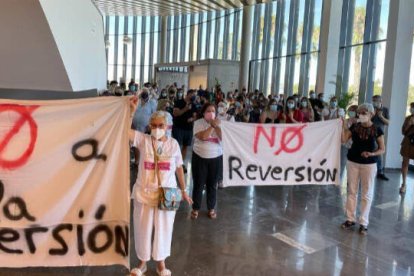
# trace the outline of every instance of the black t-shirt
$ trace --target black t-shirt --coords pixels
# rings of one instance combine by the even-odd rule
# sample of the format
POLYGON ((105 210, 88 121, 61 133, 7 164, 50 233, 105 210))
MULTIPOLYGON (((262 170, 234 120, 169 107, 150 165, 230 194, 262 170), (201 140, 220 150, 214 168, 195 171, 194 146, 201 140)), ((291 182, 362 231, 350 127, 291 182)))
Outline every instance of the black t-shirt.
POLYGON ((374 152, 378 147, 376 139, 384 134, 381 128, 374 125, 374 124, 370 127, 363 127, 360 122, 356 124, 353 124, 350 128, 352 135, 352 140, 353 142, 351 147, 348 152, 347 158, 350 161, 361 164, 372 164, 377 162, 378 156, 373 156, 365 158, 360 155, 365 151, 370 152, 374 152))
POLYGON ((260 114, 261 114, 260 110, 254 110, 250 112, 249 121, 249 123, 259 123, 260 121, 260 114))
MULTIPOLYGON (((189 117, 190 118, 194 116, 192 115, 197 112, 196 108, 195 107, 192 103, 191 108, 191 109, 187 111, 180 116, 174 116, 173 119, 173 128, 177 128, 187 130, 192 130, 193 128, 193 123, 188 122, 189 117)), ((174 108, 183 109, 187 104, 185 100, 181 99, 174 102, 174 108)))

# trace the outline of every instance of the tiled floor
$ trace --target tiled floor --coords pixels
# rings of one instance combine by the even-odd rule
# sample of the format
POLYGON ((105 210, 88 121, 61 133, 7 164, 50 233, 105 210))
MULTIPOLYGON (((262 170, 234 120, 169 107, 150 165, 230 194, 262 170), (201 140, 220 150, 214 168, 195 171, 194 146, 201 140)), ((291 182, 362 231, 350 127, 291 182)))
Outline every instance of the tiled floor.
MULTIPOLYGON (((399 196, 400 173, 395 171, 386 173, 390 178, 389 182, 377 181, 370 219, 369 232, 367 236, 360 236, 357 231, 350 232, 340 229, 340 223, 344 221, 343 210, 346 193, 345 179, 342 186, 243 187, 227 188, 218 191, 218 217, 215 221, 208 219, 204 211, 195 222, 189 218, 189 207, 183 205, 176 217, 173 240, 172 255, 167 261, 167 266, 178 276, 205 276, 209 275, 228 276, 325 275, 414 275, 414 174, 410 173, 408 191, 404 197, 399 196)), ((124 267, 113 266, 102 268, 19 269, 0 269, 0 275, 127 275, 128 271, 124 267)), ((131 256, 131 265, 137 265, 137 259, 132 245, 131 256)), ((155 275, 153 262, 149 264, 150 271, 146 275, 155 275)))

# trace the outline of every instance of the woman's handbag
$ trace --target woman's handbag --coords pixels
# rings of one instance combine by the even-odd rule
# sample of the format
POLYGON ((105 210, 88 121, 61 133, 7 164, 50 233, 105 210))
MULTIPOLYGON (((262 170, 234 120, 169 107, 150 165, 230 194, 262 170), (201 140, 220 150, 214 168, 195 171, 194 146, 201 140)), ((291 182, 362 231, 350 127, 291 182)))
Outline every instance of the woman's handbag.
POLYGON ((156 150, 155 149, 155 145, 153 140, 152 142, 153 149, 154 151, 154 155, 155 171, 158 183, 159 188, 159 193, 158 208, 159 210, 170 211, 176 211, 179 209, 180 203, 182 199, 182 194, 180 189, 176 188, 172 188, 162 187, 161 184, 161 180, 159 168, 158 164, 159 158, 159 157, 156 150))

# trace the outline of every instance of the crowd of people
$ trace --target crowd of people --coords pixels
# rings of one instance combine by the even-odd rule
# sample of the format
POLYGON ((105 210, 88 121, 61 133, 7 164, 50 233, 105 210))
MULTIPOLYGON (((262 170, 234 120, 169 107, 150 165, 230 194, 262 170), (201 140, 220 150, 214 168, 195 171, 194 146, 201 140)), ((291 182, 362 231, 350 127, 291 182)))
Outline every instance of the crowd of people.
MULTIPOLYGON (((388 178, 384 173, 382 157, 385 151, 384 132, 390 121, 388 109, 383 105, 381 96, 375 95, 370 103, 340 107, 336 97, 326 98, 324 94, 310 91, 308 96, 274 94, 266 95, 258 90, 248 92, 245 88, 224 93, 219 86, 215 87, 214 92, 206 90, 201 86, 197 89, 188 89, 175 83, 161 89, 155 84, 146 83, 141 90, 138 86, 132 79, 128 86, 113 82, 109 83, 109 89, 103 95, 135 95, 132 105, 132 127, 130 141, 135 150, 134 162, 138 169, 138 177, 133 191, 136 249, 140 264, 132 271, 132 275, 143 275, 146 269, 146 262, 150 260, 152 247, 152 256, 158 263, 157 271, 159 275, 168 276, 172 272, 165 268, 164 260, 169 256, 175 212, 158 210, 156 204, 157 186, 150 163, 157 150, 161 161, 169 163, 168 170, 162 172, 161 183, 165 185, 180 186, 185 201, 192 205, 191 218, 197 220, 202 204, 202 192, 206 189, 207 216, 211 219, 217 218, 216 205, 217 188, 223 184, 223 150, 221 140, 220 121, 271 124, 287 123, 291 124, 315 122, 342 118, 342 145, 346 152, 347 184, 346 221, 340 226, 345 229, 352 229, 358 222, 360 235, 368 234, 369 214, 373 196, 375 177, 388 182, 388 178), (190 146, 192 150, 191 165, 193 189, 191 198, 187 193, 184 175, 187 171, 184 163, 190 146), (361 189, 360 205, 360 217, 356 219, 356 211, 359 189, 361 189), (153 244, 151 239, 152 224, 155 228, 153 244)), ((411 103, 411 115, 406 118, 402 130, 404 137, 401 149, 403 182, 400 188, 400 194, 406 193, 406 179, 409 160, 414 158, 414 103, 411 103)))

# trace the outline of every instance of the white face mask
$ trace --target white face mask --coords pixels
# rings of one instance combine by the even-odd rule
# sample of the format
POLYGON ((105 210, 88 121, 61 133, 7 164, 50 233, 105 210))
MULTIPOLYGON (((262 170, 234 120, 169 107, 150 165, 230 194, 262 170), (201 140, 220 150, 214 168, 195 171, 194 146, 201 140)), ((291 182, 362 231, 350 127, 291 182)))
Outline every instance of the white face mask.
POLYGON ((220 106, 218 108, 218 113, 220 114, 224 114, 225 112, 225 108, 220 106))
POLYGON ((369 122, 369 116, 367 115, 359 115, 358 120, 358 121, 362 123, 366 123, 369 122))
POLYGON ((157 140, 158 140, 164 136, 165 135, 165 131, 164 129, 156 128, 155 129, 151 129, 151 136, 155 138, 157 140))
POLYGON ((289 109, 294 109, 295 105, 294 103, 288 103, 287 106, 289 109))
POLYGON ((308 103, 307 105, 307 102, 301 102, 302 107, 307 107, 308 103))
POLYGON ((310 94, 310 98, 313 99, 315 99, 315 94, 310 94))

